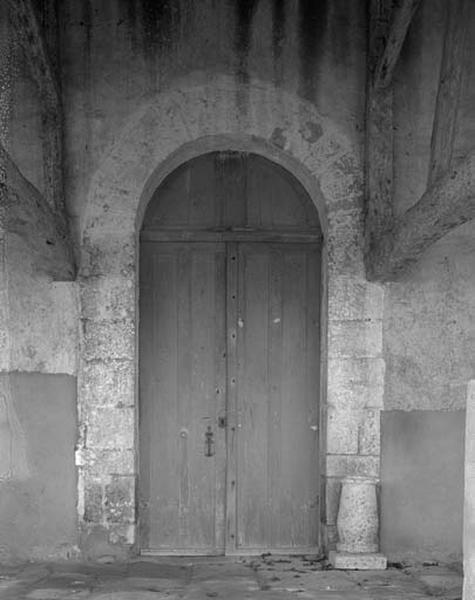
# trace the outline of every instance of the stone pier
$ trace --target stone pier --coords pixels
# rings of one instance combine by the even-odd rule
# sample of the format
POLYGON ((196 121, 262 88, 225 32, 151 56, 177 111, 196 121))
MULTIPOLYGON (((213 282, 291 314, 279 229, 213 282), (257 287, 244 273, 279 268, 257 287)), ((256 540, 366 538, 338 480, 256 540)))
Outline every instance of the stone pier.
POLYGON ((376 570, 385 569, 387 565, 386 557, 379 553, 379 522, 376 487, 379 481, 375 478, 360 476, 348 476, 343 479, 342 483, 337 522, 338 541, 336 545, 337 551, 330 552, 330 561, 335 568, 340 569, 376 570))

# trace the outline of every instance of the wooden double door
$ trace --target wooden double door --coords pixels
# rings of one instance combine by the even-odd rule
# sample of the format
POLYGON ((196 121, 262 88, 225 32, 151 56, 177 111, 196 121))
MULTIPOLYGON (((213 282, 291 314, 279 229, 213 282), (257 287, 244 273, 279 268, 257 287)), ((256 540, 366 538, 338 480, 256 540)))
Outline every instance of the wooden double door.
POLYGON ((139 426, 140 454, 139 499, 141 543, 143 551, 165 554, 249 554, 267 552, 298 553, 318 550, 319 497, 319 475, 318 440, 320 252, 318 243, 230 241, 194 242, 141 241, 140 280, 140 407, 139 426))

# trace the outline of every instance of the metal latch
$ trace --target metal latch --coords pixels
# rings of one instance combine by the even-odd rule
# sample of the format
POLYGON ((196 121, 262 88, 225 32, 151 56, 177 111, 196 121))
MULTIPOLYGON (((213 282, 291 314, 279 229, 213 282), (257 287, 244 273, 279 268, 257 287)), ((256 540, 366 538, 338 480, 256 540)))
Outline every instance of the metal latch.
POLYGON ((207 430, 205 433, 205 456, 208 457, 212 457, 214 454, 214 434, 212 430, 211 426, 207 426, 207 430))

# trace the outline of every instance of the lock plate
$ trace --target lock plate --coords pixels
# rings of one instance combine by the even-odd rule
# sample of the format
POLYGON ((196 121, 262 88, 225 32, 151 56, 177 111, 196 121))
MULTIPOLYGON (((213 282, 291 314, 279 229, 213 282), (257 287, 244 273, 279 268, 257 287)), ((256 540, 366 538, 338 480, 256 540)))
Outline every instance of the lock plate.
POLYGON ((205 434, 205 456, 207 457, 211 457, 215 454, 214 443, 215 445, 214 438, 214 434, 212 430, 211 426, 208 426, 206 431, 205 434))

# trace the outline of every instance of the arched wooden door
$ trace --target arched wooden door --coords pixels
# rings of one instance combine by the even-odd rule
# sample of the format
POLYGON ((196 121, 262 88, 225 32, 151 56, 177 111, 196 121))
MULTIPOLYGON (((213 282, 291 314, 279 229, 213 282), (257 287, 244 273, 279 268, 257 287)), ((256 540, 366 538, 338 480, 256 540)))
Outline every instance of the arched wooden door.
POLYGON ((142 551, 165 554, 238 554, 270 552, 300 553, 318 550, 319 494, 318 423, 319 364, 320 246, 321 235, 316 210, 304 190, 286 171, 260 156, 233 152, 217 152, 194 159, 173 172, 156 191, 146 211, 140 243, 140 313, 139 516, 142 551))

